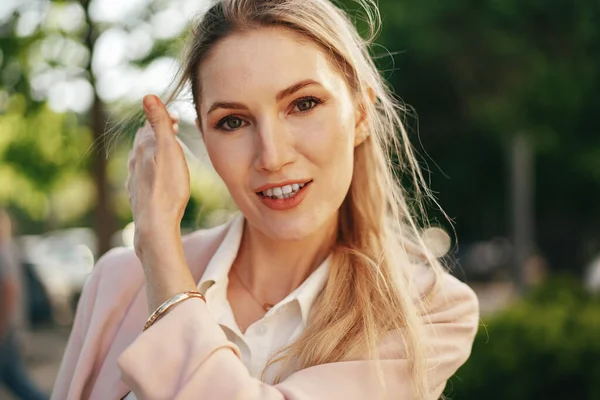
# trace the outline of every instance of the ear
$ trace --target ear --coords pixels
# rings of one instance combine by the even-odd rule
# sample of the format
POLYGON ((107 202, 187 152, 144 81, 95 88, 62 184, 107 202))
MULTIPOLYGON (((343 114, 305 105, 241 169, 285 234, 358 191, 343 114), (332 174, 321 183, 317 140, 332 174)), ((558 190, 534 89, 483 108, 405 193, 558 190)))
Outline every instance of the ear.
POLYGON ((367 103, 375 104, 376 99, 375 94, 372 88, 368 88, 358 103, 356 109, 355 137, 354 144, 355 147, 363 143, 367 139, 370 134, 370 123, 367 112, 367 103))

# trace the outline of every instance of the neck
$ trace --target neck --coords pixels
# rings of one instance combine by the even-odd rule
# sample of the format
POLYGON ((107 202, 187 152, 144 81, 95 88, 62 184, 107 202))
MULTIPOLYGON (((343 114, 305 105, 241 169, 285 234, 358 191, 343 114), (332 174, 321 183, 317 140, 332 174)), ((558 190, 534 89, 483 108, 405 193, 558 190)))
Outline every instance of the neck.
POLYGON ((302 240, 286 241, 276 240, 265 235, 245 222, 243 237, 234 267, 240 277, 256 296, 263 300, 274 304, 280 301, 300 285, 328 256, 335 241, 337 228, 337 215, 316 233, 302 240))

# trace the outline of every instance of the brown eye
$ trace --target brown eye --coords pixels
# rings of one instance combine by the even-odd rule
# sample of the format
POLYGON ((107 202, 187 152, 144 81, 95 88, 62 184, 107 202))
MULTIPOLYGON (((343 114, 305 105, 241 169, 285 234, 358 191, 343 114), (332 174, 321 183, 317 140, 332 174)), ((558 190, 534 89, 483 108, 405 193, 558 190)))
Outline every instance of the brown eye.
POLYGON ((303 112, 307 111, 311 109, 316 105, 316 101, 312 99, 302 99, 296 103, 296 109, 301 112, 303 112))
POLYGON ((241 127, 242 123, 241 119, 233 117, 234 118, 230 118, 226 121, 225 122, 226 127, 229 129, 239 129, 237 128, 241 127))
POLYGON ((294 107, 292 112, 299 113, 306 113, 310 111, 324 102, 318 98, 311 96, 306 96, 298 99, 292 103, 294 107))
POLYGON ((216 126, 216 128, 224 130, 229 131, 237 130, 243 126, 244 122, 241 118, 234 116, 227 116, 219 121, 216 126))

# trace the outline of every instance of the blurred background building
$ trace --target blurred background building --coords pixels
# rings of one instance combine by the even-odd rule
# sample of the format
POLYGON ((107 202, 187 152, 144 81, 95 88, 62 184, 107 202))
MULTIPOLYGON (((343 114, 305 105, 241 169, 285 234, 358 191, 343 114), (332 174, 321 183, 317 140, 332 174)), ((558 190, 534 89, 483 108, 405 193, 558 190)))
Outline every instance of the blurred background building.
MULTIPOLYGON (((448 386, 447 397, 459 399, 600 398, 600 306, 597 293, 600 289, 600 126, 597 115, 600 106, 600 6, 596 0, 542 2, 534 0, 504 0, 422 1, 379 0, 384 25, 373 51, 382 72, 407 105, 406 122, 440 203, 453 222, 452 226, 435 207, 430 210, 432 228, 422 234, 458 275, 478 292, 484 314, 473 356, 448 386)), ((50 391, 79 295, 96 259, 114 245, 132 246, 133 228, 125 187, 127 154, 139 121, 128 119, 146 93, 164 93, 179 65, 177 60, 193 16, 209 3, 204 0, 1 0, 0 5, 0 207, 7 209, 14 218, 24 275, 27 304, 22 310, 29 327, 25 348, 34 379, 50 391)), ((182 116, 181 132, 192 174, 192 196, 181 227, 186 231, 226 221, 235 208, 203 152, 200 138, 193 125, 194 113, 190 99, 182 99, 172 106, 182 116)), ((360 29, 365 29, 353 1, 339 1, 355 18, 360 29)), ((0 388, 0 399, 12 398, 0 388)))

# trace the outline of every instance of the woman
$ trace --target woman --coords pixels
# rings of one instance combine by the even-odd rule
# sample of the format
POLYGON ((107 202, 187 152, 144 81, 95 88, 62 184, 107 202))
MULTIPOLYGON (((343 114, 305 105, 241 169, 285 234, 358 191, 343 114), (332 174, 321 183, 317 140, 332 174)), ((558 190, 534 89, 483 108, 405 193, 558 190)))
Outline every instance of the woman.
MULTIPOLYGON (((157 96, 145 96, 144 107, 148 122, 137 134, 129 165, 128 189, 136 227, 135 250, 114 249, 99 261, 81 299, 74 327, 54 391, 53 399, 381 399, 432 399, 440 397, 447 380, 468 357, 478 322, 478 305, 472 290, 443 271, 419 238, 419 231, 389 157, 394 152, 414 181, 416 194, 423 180, 401 124, 400 111, 368 55, 367 47, 345 15, 326 0, 223 0, 208 9, 194 30, 179 84, 169 101, 177 97, 189 81, 197 114, 197 126, 214 167, 227 186, 241 213, 229 224, 180 238, 179 225, 189 194, 189 176, 183 153, 176 139, 176 125, 157 96)), ((376 13, 368 13, 374 24, 376 13)))

